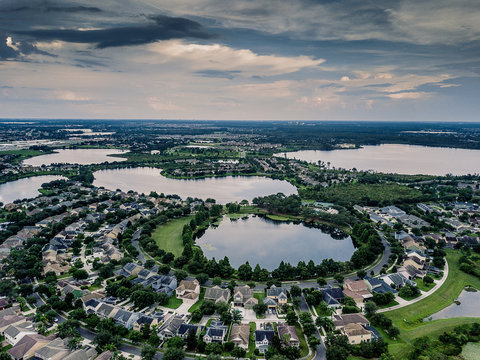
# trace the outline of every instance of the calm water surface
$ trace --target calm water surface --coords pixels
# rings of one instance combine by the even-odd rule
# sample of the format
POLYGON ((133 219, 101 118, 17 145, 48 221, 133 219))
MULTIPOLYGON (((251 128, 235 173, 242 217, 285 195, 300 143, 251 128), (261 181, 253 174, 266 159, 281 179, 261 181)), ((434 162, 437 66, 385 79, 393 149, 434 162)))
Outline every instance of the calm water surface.
POLYGON ((54 180, 67 179, 61 176, 49 175, 43 176, 38 176, 16 180, 0 185, 0 202, 3 202, 5 204, 10 203, 17 199, 32 198, 38 196, 39 193, 38 190, 43 183, 49 182, 54 180))
MULTIPOLYGON (((435 320, 452 318, 463 317, 480 317, 480 291, 472 292, 463 290, 459 296, 457 301, 460 301, 460 306, 454 303, 436 313, 431 316, 431 320, 435 320)), ((430 320, 430 317, 426 319, 426 320, 430 320)))
POLYGON ((165 177, 160 174, 160 169, 144 167, 138 168, 130 168, 103 170, 94 173, 95 180, 93 184, 98 187, 103 187, 114 190, 119 189, 125 191, 132 190, 141 193, 149 193, 153 191, 166 194, 176 194, 185 199, 187 197, 195 197, 203 199, 212 198, 223 204, 234 201, 240 201, 244 199, 251 201, 255 197, 268 195, 281 192, 286 195, 297 194, 296 188, 288 182, 284 181, 255 176, 232 176, 213 178, 196 179, 194 180, 173 179, 165 177))
POLYGON ((277 268, 281 261, 289 262, 293 265, 297 265, 299 261, 307 261, 312 260, 316 263, 320 263, 324 259, 331 258, 338 261, 344 261, 349 260, 355 249, 349 236, 341 240, 336 240, 330 235, 317 228, 308 227, 302 224, 297 224, 273 221, 259 217, 250 216, 245 219, 231 220, 226 216, 218 227, 210 227, 205 232, 196 242, 202 249, 206 257, 210 259, 214 257, 217 261, 225 256, 229 258, 231 265, 236 268, 248 261, 253 269, 257 263, 263 268, 270 270, 277 268))
POLYGON ((49 165, 57 163, 75 164, 86 165, 107 162, 125 161, 127 159, 108 156, 115 154, 123 154, 127 152, 125 150, 111 149, 57 149, 55 153, 37 156, 24 160, 22 164, 33 166, 49 165))
MULTIPOLYGON (((388 173, 411 174, 445 175, 449 173, 455 175, 460 175, 480 173, 480 150, 457 149, 395 144, 384 144, 377 146, 368 146, 358 149, 335 150, 331 151, 310 150, 285 153, 287 157, 315 163, 319 161, 326 163, 330 162, 332 167, 350 169, 355 168, 359 170, 371 170, 388 173)), ((276 156, 285 156, 282 152, 276 156)))

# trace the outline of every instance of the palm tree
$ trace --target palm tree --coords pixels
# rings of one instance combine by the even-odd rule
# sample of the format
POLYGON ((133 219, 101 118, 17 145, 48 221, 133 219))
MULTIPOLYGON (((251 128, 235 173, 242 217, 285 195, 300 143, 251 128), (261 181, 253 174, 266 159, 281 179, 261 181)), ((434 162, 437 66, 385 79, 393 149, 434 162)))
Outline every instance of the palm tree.
POLYGON ((232 309, 232 321, 235 323, 240 323, 240 322, 243 318, 242 314, 238 309, 234 309, 233 311, 232 309))

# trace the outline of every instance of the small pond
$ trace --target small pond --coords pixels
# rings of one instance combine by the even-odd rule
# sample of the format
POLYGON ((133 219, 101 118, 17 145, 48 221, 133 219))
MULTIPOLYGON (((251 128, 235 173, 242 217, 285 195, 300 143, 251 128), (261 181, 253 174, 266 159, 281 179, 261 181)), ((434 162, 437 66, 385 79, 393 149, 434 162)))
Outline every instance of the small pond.
POLYGON ((289 262, 293 265, 297 265, 299 261, 306 261, 313 260, 317 265, 324 259, 331 258, 337 261, 345 261, 350 259, 355 249, 351 237, 337 233, 330 234, 325 230, 296 223, 274 221, 261 217, 252 215, 239 219, 229 219, 226 215, 217 227, 209 227, 195 242, 201 247, 206 257, 210 259, 214 257, 217 261, 227 255, 231 265, 236 268, 248 261, 253 269, 257 263, 263 268, 270 270, 277 268, 281 261, 289 262))

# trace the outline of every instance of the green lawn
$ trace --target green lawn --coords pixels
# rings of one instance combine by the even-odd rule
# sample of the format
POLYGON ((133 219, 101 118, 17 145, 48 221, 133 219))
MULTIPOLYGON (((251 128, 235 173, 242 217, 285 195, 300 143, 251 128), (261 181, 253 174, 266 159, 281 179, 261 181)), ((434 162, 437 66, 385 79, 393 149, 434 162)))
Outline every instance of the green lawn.
POLYGON ((465 360, 475 360, 480 359, 480 343, 468 343, 464 348, 461 354, 465 360))
POLYGON ((183 302, 183 300, 181 299, 179 299, 174 296, 170 297, 168 302, 165 306, 165 307, 173 309, 177 309, 183 302))
POLYGON ((194 304, 190 307, 188 311, 191 313, 197 309, 202 305, 205 294, 206 289, 205 288, 201 288, 201 292, 199 296, 199 300, 194 304))
POLYGON ((306 341, 301 327, 299 323, 297 322, 295 325, 298 335, 300 342, 300 349, 301 357, 305 357, 308 354, 309 350, 308 346, 306 341))
POLYGON ((255 343, 256 342, 252 341, 252 337, 256 329, 256 323, 254 322, 250 322, 250 339, 247 353, 245 357, 248 358, 254 354, 255 348, 255 343))
POLYGON ((153 233, 152 237, 160 248, 165 250, 167 252, 171 252, 177 257, 181 255, 183 250, 182 234, 183 226, 189 223, 194 216, 190 216, 172 220, 164 225, 159 225, 153 233))
POLYGON ((378 306, 379 309, 387 308, 398 305, 399 304, 396 300, 392 300, 391 302, 385 305, 378 306))
POLYGON ((23 150, 14 150, 0 151, 0 156, 7 155, 16 155, 17 157, 13 160, 10 162, 13 164, 18 164, 24 160, 28 158, 41 155, 47 154, 50 152, 45 152, 37 150, 21 149, 23 150))
POLYGON ((267 217, 268 218, 272 220, 279 221, 285 221, 292 220, 292 218, 287 216, 278 215, 268 214, 267 217))
POLYGON ((454 250, 447 250, 447 259, 449 267, 449 274, 444 284, 433 294, 422 300, 408 306, 395 310, 383 313, 393 321, 394 325, 400 329, 400 336, 396 341, 392 341, 387 338, 389 345, 390 352, 395 356, 395 359, 404 359, 406 355, 411 347, 411 342, 416 338, 423 336, 435 337, 446 331, 450 331, 456 326, 467 323, 479 322, 477 318, 458 318, 438 320, 429 322, 423 322, 423 319, 435 313, 453 303, 460 293, 467 285, 471 285, 476 288, 480 288, 480 280, 459 270, 458 263, 461 253, 454 250))
POLYGON ((415 281, 417 285, 417 288, 422 291, 426 292, 432 289, 435 285, 435 283, 426 285, 423 281, 423 279, 416 279, 415 281))
POLYGON ((254 292, 253 296, 259 301, 259 303, 263 302, 263 300, 266 296, 265 292, 254 292))

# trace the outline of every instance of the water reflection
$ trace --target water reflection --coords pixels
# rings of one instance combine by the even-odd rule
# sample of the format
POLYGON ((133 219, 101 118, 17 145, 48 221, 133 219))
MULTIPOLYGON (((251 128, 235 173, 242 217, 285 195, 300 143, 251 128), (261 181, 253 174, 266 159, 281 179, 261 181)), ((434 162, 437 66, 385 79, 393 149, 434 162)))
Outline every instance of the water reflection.
MULTIPOLYGON (((336 150, 330 151, 310 150, 285 153, 287 158, 293 158, 315 163, 321 161, 334 167, 341 168, 363 170, 373 170, 388 173, 411 174, 445 175, 449 173, 457 175, 480 173, 480 150, 445 148, 395 144, 384 144, 377 146, 366 146, 360 149, 336 150)), ((284 153, 275 155, 283 157, 284 153)))
POLYGON ((320 263, 323 259, 330 258, 339 261, 349 260, 354 251, 354 247, 350 237, 339 231, 334 231, 336 239, 327 232, 327 227, 322 229, 300 224, 273 221, 260 217, 249 216, 242 219, 236 220, 224 218, 218 227, 210 227, 195 241, 209 259, 214 257, 218 260, 228 255, 232 266, 237 267, 248 261, 253 268, 257 263, 262 267, 272 270, 278 267, 282 260, 295 265, 300 261, 312 260, 316 263, 320 263))
POLYGON ((56 149, 55 153, 37 156, 24 160, 22 164, 33 166, 49 165, 58 163, 75 164, 86 165, 107 162, 125 161, 125 158, 113 157, 108 155, 121 154, 127 153, 125 150, 111 149, 56 149))
POLYGON ((39 176, 26 178, 13 181, 0 185, 0 202, 6 203, 10 203, 18 199, 31 198, 38 196, 39 194, 38 189, 42 187, 40 186, 44 183, 66 178, 60 176, 47 175, 43 176, 39 176))
POLYGON ((255 197, 268 195, 281 192, 287 195, 298 193, 296 188, 288 182, 284 181, 255 176, 233 176, 187 180, 183 180, 168 178, 161 175, 160 170, 155 168, 142 167, 140 168, 129 168, 105 170, 98 171, 94 173, 95 180, 94 185, 98 187, 102 186, 108 189, 116 190, 117 188, 124 191, 133 190, 140 193, 149 193, 153 191, 166 194, 176 194, 184 198, 189 197, 195 197, 204 199, 209 198, 216 199, 218 203, 224 204, 228 202, 239 201, 246 199, 250 201, 255 197))

